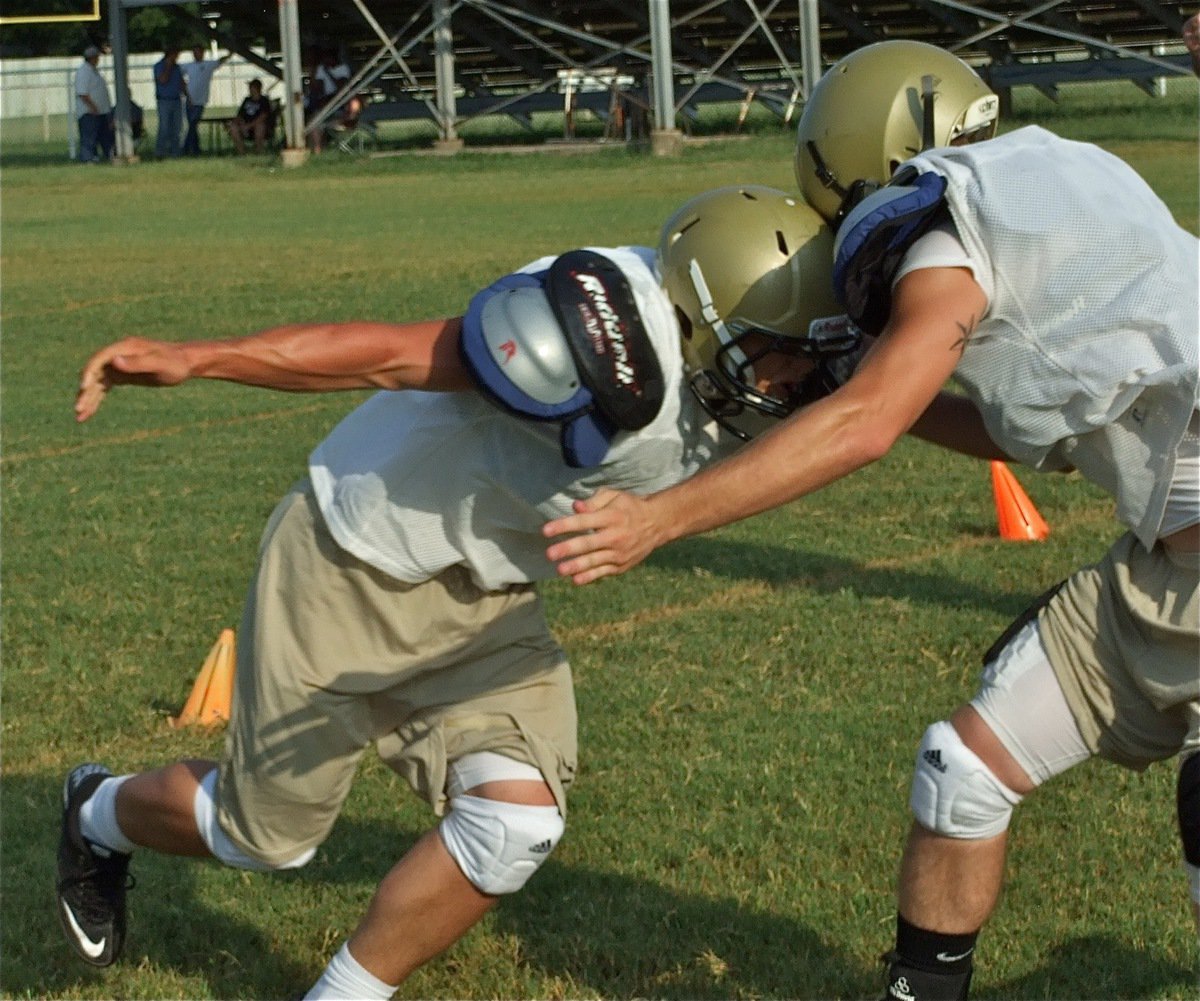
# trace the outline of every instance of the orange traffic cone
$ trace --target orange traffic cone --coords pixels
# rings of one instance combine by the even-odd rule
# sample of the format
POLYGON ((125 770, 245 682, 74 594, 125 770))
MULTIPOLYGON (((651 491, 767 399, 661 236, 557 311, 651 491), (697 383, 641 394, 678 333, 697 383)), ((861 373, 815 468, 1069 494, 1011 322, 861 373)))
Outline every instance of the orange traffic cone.
POLYGON ((225 629, 218 642, 220 648, 207 691, 200 710, 198 722, 202 725, 211 725, 221 722, 226 722, 230 719, 236 658, 234 633, 232 629, 225 629))
POLYGON ((228 720, 230 715, 234 672, 236 663, 234 630, 224 629, 203 663, 188 699, 178 717, 170 717, 168 722, 175 729, 194 724, 208 725, 228 720))
POLYGON ((1021 541, 1042 541, 1050 534, 1048 526, 1014 475, 1003 461, 991 461, 991 476, 1000 535, 1003 539, 1021 541))

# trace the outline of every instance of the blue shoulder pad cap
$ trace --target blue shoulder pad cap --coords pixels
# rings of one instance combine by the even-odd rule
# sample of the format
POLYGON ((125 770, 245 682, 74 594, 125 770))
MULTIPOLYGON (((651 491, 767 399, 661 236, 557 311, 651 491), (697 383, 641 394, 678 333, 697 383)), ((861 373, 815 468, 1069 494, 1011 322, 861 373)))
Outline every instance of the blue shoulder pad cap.
POLYGON ((546 293, 547 271, 536 273, 513 273, 502 278, 473 296, 463 319, 459 348, 466 367, 485 396, 504 410, 520 418, 555 423, 560 425, 560 443, 564 461, 574 469, 600 466, 618 429, 599 412, 593 391, 584 383, 546 293))
POLYGON ((938 221, 946 210, 944 198, 946 179, 935 173, 924 173, 913 178, 913 168, 905 168, 891 183, 868 196, 851 211, 840 227, 835 240, 833 277, 835 292, 855 325, 867 334, 878 335, 886 323, 891 306, 892 279, 909 247, 938 221))

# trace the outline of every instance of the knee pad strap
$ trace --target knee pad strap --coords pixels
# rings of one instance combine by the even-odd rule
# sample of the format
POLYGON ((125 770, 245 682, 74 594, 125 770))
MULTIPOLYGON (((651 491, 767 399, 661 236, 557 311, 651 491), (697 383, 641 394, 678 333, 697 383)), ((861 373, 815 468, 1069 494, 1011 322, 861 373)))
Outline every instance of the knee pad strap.
POLYGON ((483 893, 497 895, 515 892, 520 889, 545 860, 561 838, 566 825, 556 807, 519 804, 466 795, 451 797, 449 812, 442 821, 439 829, 443 843, 468 880, 483 893))
POLYGON ((1013 807, 1023 798, 1002 783, 979 757, 965 745, 953 726, 945 720, 928 727, 918 751, 909 804, 916 820, 931 831, 949 837, 967 839, 984 839, 998 835, 1008 828, 1013 807))

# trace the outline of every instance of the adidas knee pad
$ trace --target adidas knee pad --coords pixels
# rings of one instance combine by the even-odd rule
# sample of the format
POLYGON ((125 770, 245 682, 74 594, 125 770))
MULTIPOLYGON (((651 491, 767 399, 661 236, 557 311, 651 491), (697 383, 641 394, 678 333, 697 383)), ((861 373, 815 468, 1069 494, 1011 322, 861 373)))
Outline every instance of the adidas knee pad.
POLYGON ((494 895, 511 893, 520 889, 545 860, 561 838, 566 824, 556 807, 519 804, 467 795, 461 795, 450 798, 450 811, 442 821, 439 829, 443 843, 468 880, 483 893, 494 895))
POLYGON ((965 745, 955 728, 946 720, 929 726, 918 751, 910 798, 910 806, 916 820, 929 830, 948 837, 966 839, 985 839, 998 835, 1008 828, 1013 808, 1023 798, 1002 783, 979 757, 965 745))
POLYGON ((246 855, 228 836, 219 825, 216 814, 214 795, 219 770, 214 768, 207 773, 199 784, 193 803, 194 817, 201 837, 213 856, 223 863, 231 867, 260 872, 298 868, 308 863, 315 856, 316 848, 306 850, 293 859, 283 863, 272 865, 246 855))

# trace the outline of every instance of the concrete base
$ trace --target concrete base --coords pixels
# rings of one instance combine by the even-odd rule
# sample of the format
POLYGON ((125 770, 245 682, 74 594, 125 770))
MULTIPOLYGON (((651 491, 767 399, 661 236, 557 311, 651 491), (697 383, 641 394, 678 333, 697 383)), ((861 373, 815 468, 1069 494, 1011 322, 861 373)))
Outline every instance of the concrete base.
POLYGON ((683 145, 683 135, 679 129, 652 129, 650 135, 651 153, 656 156, 677 156, 681 153, 683 145))
POLYGON ((293 168, 302 166, 306 163, 309 156, 309 150, 305 148, 286 148, 281 151, 281 160, 283 168, 293 168))
POLYGON ((453 155, 463 150, 465 143, 460 137, 453 139, 440 139, 435 141, 433 145, 433 151, 438 154, 443 155, 453 155))

